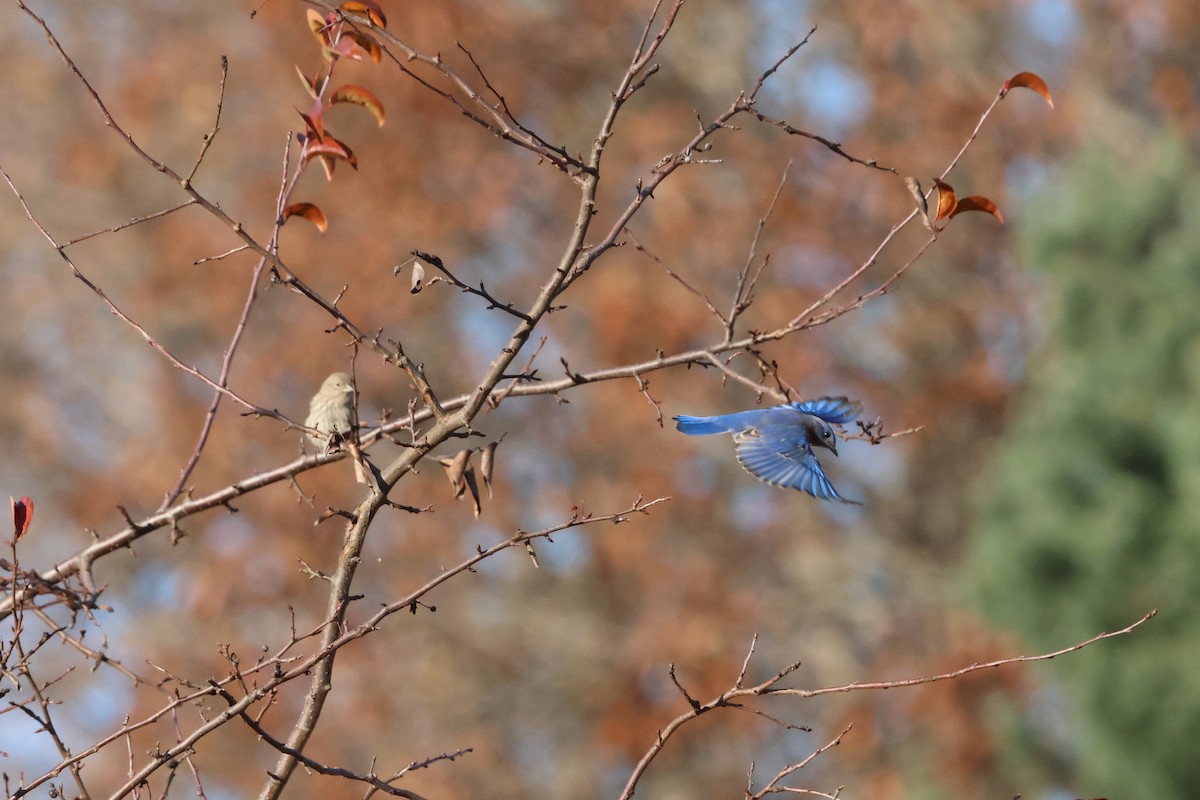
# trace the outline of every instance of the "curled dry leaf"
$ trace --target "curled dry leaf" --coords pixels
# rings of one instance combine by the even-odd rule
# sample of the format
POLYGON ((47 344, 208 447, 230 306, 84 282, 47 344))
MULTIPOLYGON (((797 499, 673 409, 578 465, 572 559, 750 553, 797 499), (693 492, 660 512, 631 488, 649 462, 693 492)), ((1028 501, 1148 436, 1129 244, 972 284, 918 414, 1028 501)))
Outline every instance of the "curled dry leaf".
POLYGON ((425 274, 424 266, 418 261, 414 261, 411 284, 410 289, 410 293, 417 294, 424 288, 423 281, 425 274))
POLYGON ((937 211, 935 217, 935 222, 945 219, 951 216, 957 203, 956 195, 952 187, 938 178, 933 181, 938 192, 938 198, 937 211))
POLYGON ((442 459, 441 463, 447 468, 447 476, 454 489, 454 496, 459 499, 466 490, 464 475, 470 463, 471 449, 461 450, 453 459, 442 459))
POLYGON ((475 518, 479 517, 482 511, 477 483, 475 477, 475 471, 470 459, 473 452, 470 448, 461 451, 452 458, 441 457, 436 460, 446 469, 448 478, 454 490, 454 497, 460 500, 469 490, 471 496, 475 518))
POLYGON ((349 84, 338 87, 330 94, 330 102, 334 104, 339 103, 351 103, 361 106, 369 111, 376 119, 379 126, 383 126, 386 120, 386 115, 383 105, 374 94, 362 86, 349 84))
POLYGON ((24 496, 19 499, 15 499, 10 496, 10 500, 12 507, 14 526, 14 544, 20 540, 28 531, 33 513, 34 505, 30 497, 24 496))
POLYGON ((490 499, 492 496, 492 481, 495 459, 495 453, 499 442, 494 441, 487 444, 482 451, 480 472, 488 492, 490 499))
MULTIPOLYGON (((473 465, 468 461, 463 477, 463 481, 467 489, 469 489, 472 501, 474 517, 478 518, 482 513, 480 495, 475 477, 475 471, 473 465)), ((461 497, 461 491, 458 496, 461 497)))
POLYGON ((322 234, 326 232, 328 225, 327 217, 322 210, 314 204, 305 202, 290 204, 283 211, 282 217, 284 221, 293 216, 300 216, 315 225, 322 234))
POLYGON ((360 13, 368 16, 373 23, 381 28, 386 28, 387 24, 386 17, 380 5, 374 0, 348 0, 338 7, 342 10, 351 13, 360 13))
POLYGON ((952 217, 964 212, 971 211, 980 211, 994 215, 1003 225, 1004 221, 998 208, 994 202, 985 197, 975 195, 966 197, 958 201, 950 216, 952 217))
POLYGON ((1027 88, 1041 95, 1053 110, 1054 104, 1047 84, 1040 76, 1032 72, 1020 72, 1005 82, 1002 92, 1002 96, 1013 88, 1027 88))

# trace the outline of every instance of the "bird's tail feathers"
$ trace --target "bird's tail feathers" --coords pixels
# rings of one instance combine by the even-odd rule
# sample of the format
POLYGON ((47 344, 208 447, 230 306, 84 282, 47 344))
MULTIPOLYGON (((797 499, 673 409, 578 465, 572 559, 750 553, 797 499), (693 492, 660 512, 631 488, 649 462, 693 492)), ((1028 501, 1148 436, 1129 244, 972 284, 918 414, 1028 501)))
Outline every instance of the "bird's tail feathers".
POLYGON ((703 435, 738 432, 743 429, 739 422, 729 419, 735 415, 726 415, 710 417, 697 417, 684 415, 674 416, 677 428, 680 432, 689 435, 703 435))

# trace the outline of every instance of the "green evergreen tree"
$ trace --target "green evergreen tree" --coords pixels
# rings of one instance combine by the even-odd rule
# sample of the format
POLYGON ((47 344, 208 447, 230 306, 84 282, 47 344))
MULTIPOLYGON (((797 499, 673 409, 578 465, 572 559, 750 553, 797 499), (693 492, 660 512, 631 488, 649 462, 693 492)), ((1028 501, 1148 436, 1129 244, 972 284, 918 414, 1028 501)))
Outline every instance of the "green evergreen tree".
POLYGON ((1156 606, 1160 616, 1134 634, 1053 663, 1048 672, 1065 698, 1072 747, 1057 752, 1075 766, 1079 786, 1063 787, 1090 796, 1192 800, 1200 796, 1200 451, 1200 171, 1193 155, 1173 141, 1143 142, 1123 154, 1097 150, 1081 156, 1033 206, 1022 247, 1025 261, 1040 274, 1046 293, 1046 344, 1028 367, 1027 386, 984 485, 968 574, 986 613, 998 623, 1020 632, 1036 648, 1050 648, 1125 626, 1156 606))

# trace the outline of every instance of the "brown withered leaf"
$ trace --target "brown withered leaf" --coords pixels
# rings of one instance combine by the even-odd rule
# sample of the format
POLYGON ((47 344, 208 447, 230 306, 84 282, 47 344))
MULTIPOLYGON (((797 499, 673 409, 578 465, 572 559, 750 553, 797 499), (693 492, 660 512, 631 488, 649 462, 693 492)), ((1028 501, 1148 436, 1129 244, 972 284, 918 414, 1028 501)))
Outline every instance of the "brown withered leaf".
POLYGON ((982 196, 975 195, 963 198, 959 200, 950 215, 952 217, 964 212, 971 211, 979 211, 991 214, 997 218, 1001 224, 1005 224, 1003 218, 998 208, 994 202, 987 198, 982 196))
POLYGON ((488 492, 490 499, 492 496, 492 481, 495 459, 495 453, 499 443, 498 440, 487 444, 482 451, 480 472, 488 492))
POLYGON ((367 110, 376 118, 378 126, 382 127, 387 119, 383 105, 373 93, 364 87, 357 85, 348 84, 336 88, 330 95, 330 102, 334 104, 339 103, 352 103, 363 107, 367 110))
MULTIPOLYGON (((469 489, 473 505, 474 518, 478 518, 482 513, 480 495, 475 476, 475 471, 473 465, 468 461, 463 477, 463 481, 467 489, 469 489)), ((461 493, 457 496, 461 497, 461 493)))
POLYGON ((462 499, 469 489, 476 519, 480 516, 482 510, 479 492, 475 476, 475 471, 470 459, 474 450, 466 449, 457 453, 453 458, 439 457, 435 459, 446 469, 447 477, 453 488, 455 499, 462 499))
POLYGON ((283 211, 282 217, 284 221, 293 216, 300 216, 315 225, 322 235, 326 232, 328 225, 327 217, 317 205, 305 202, 290 204, 283 211))
POLYGON ((453 459, 440 458, 439 462, 447 469, 447 476, 454 490, 454 496, 459 499, 466 490, 464 475, 470 463, 471 450, 467 449, 458 452, 453 459))
POLYGON ((14 525, 14 543, 19 542, 29 529, 34 508, 33 500, 29 496, 24 496, 19 499, 15 499, 10 496, 14 525))
POLYGON ((386 17, 380 5, 374 0, 348 0, 338 7, 342 10, 351 13, 360 13, 364 14, 370 18, 372 22, 381 28, 386 28, 387 24, 386 17))
POLYGON ((957 204, 956 194, 950 185, 939 179, 935 178, 934 183, 938 193, 938 198, 937 209, 934 220, 936 222, 947 218, 952 215, 957 204))
POLYGON ((1027 88, 1041 95, 1053 110, 1054 104, 1047 84, 1040 76, 1032 72, 1021 72, 1006 81, 1003 88, 1002 96, 1007 94, 1013 88, 1027 88))

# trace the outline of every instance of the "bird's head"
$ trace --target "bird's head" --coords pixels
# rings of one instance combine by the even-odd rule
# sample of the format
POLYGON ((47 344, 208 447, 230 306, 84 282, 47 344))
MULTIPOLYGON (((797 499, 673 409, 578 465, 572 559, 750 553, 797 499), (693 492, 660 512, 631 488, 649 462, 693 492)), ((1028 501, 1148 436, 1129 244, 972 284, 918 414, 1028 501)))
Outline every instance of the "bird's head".
POLYGON ((809 444, 815 447, 822 447, 827 449, 837 456, 836 435, 830 425, 817 417, 810 417, 806 426, 809 444))
POLYGON ((346 373, 342 372, 338 372, 330 375, 326 378, 321 387, 320 392, 327 395, 344 394, 353 394, 353 385, 351 377, 346 373))

